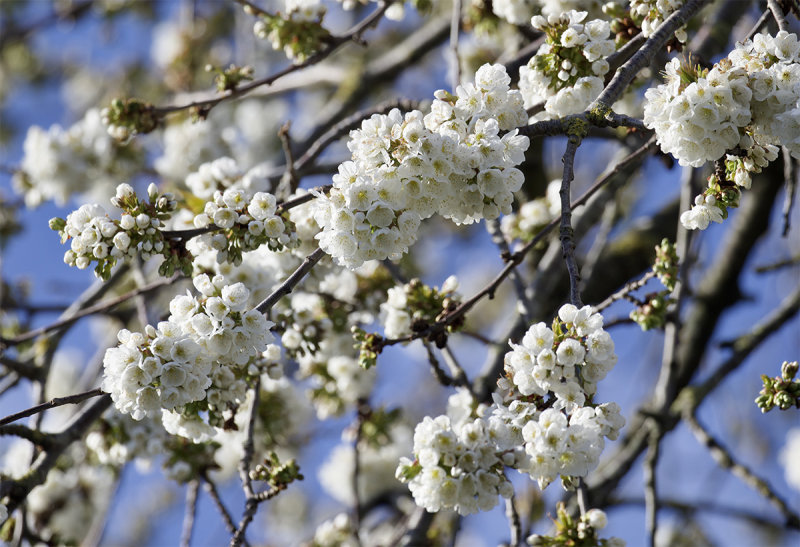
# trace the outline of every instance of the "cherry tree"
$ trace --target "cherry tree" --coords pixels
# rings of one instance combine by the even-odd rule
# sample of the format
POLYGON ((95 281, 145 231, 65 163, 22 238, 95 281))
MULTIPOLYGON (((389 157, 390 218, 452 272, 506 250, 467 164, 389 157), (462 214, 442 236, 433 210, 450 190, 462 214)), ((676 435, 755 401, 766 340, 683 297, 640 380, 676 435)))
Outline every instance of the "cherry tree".
POLYGON ((800 408, 796 173, 800 152, 800 6, 794 1, 635 0, 614 2, 555 0, 299 0, 154 3, 112 0, 31 3, 13 0, 0 5, 0 97, 5 140, 0 228, 5 259, 0 303, 0 539, 14 545, 135 544, 471 545, 610 546, 791 543, 800 538, 800 435, 793 409, 800 408))

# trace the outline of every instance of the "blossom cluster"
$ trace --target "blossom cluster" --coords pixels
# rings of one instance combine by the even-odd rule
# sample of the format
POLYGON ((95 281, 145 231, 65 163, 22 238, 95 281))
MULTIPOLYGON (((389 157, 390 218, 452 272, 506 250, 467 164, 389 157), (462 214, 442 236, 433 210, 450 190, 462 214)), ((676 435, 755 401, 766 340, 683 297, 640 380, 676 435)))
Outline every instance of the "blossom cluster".
POLYGON ((588 306, 579 309, 567 303, 560 309, 558 319, 554 321, 551 329, 543 322, 531 326, 519 345, 512 344, 513 351, 506 354, 505 365, 507 375, 522 395, 544 395, 551 391, 556 397, 555 408, 565 408, 572 410, 583 405, 587 396, 595 392, 597 382, 603 379, 616 362, 613 339, 602 327, 603 319, 588 306))
POLYGON ((354 268, 371 259, 399 258, 416 239, 420 221, 437 213, 459 224, 471 223, 483 218, 492 219, 510 211, 514 193, 522 186, 523 174, 513 166, 522 162, 529 139, 517 134, 516 127, 527 120, 519 92, 509 89, 510 79, 501 65, 485 65, 477 71, 475 83, 458 86, 456 97, 440 89, 428 115, 415 110, 404 116, 397 110, 365 120, 359 130, 352 131, 348 145, 353 159, 340 165, 329 196, 319 196, 315 219, 323 231, 317 236, 320 246, 341 265, 354 268), (501 138, 500 131, 508 131, 501 138))
POLYGON ((228 412, 244 400, 247 377, 260 373, 260 360, 275 361, 279 355, 278 347, 270 344, 274 339, 269 330, 271 323, 257 310, 245 311, 250 292, 243 284, 223 285, 224 278, 201 275, 194 278, 194 284, 201 296, 179 295, 170 302, 170 317, 156 326, 147 325, 144 334, 121 330, 118 337, 120 344, 107 350, 103 360, 104 372, 103 389, 111 395, 117 409, 137 419, 160 416, 168 432, 201 441, 215 433, 213 426, 222 426, 228 412))
POLYGON ((397 471, 398 478, 408 483, 416 503, 430 511, 453 507, 462 514, 489 509, 497 503, 497 494, 506 495, 509 486, 502 471, 507 466, 528 474, 544 488, 560 475, 565 485, 574 484, 573 477, 583 477, 596 467, 606 439, 616 440, 625 422, 616 403, 592 404, 597 383, 616 362, 613 340, 602 328, 602 317, 589 307, 579 308, 568 304, 562 306, 551 330, 542 323, 532 326, 524 336, 522 345, 512 344, 512 351, 505 355, 506 377, 500 380, 491 406, 474 406, 468 394, 460 393, 452 397, 447 416, 427 417, 416 428, 414 439, 414 460, 402 458, 397 471), (469 455, 466 464, 461 463, 464 455, 469 455))
POLYGON ((441 314, 449 311, 460 302, 460 295, 456 292, 458 288, 458 281, 455 276, 451 276, 446 279, 441 288, 427 286, 415 279, 404 285, 393 287, 388 290, 386 302, 380 304, 381 320, 384 326, 386 338, 401 338, 409 335, 422 324, 429 324, 437 320, 441 314))
POLYGON ((402 458, 397 469, 397 479, 407 483, 416 503, 430 512, 434 512, 451 507, 463 516, 492 508, 498 503, 498 494, 508 499, 513 493, 513 487, 503 473, 504 466, 508 459, 504 460, 492 441, 488 424, 480 418, 454 425, 448 416, 441 415, 435 418, 427 417, 416 427, 414 434, 414 452, 417 459, 402 458))
POLYGON ((531 21, 532 25, 546 34, 546 41, 526 65, 520 68, 520 89, 527 108, 545 100, 545 111, 551 115, 562 116, 583 111, 603 90, 603 76, 609 71, 609 65, 605 58, 615 51, 614 40, 609 38, 611 30, 610 23, 601 19, 584 22, 588 12, 571 10, 566 12, 545 17, 541 15, 534 16, 531 21))
POLYGON ((216 261, 221 262, 230 262, 235 265, 241 264, 242 253, 254 250, 265 244, 272 250, 280 249, 297 245, 297 237, 287 214, 278 211, 275 195, 264 192, 257 192, 251 196, 246 191, 236 188, 229 188, 222 192, 218 190, 213 194, 213 199, 205 203, 203 212, 195 216, 193 223, 196 228, 219 228, 220 230, 203 236, 207 245, 216 251, 216 261))
POLYGON ((67 129, 55 124, 47 130, 34 126, 28 129, 23 146, 24 155, 20 166, 21 170, 13 178, 15 189, 24 195, 26 206, 35 207, 50 199, 62 205, 74 194, 88 194, 97 199, 107 199, 117 181, 129 179, 141 166, 144 155, 141 149, 134 145, 125 146, 118 143, 107 133, 98 110, 92 109, 87 111, 83 119, 67 129))
POLYGON ((63 243, 70 240, 70 249, 64 253, 64 263, 83 270, 96 261, 95 273, 99 278, 107 279, 118 260, 132 257, 139 253, 145 260, 153 255, 162 255, 165 259, 159 271, 164 275, 171 275, 176 270, 186 270, 190 264, 179 252, 173 250, 164 238, 161 227, 177 208, 177 202, 171 193, 160 194, 156 185, 152 183, 148 188, 148 201, 141 200, 129 184, 120 184, 111 203, 122 212, 119 219, 111 219, 99 204, 86 204, 69 214, 66 219, 54 218, 50 221, 50 228, 58 232, 63 243))
POLYGON ((666 83, 647 91, 645 98, 644 123, 655 130, 661 149, 675 156, 681 165, 699 166, 726 156, 726 181, 713 180, 703 195, 697 197, 693 209, 682 214, 682 222, 688 229, 704 229, 712 222, 719 222, 727 215, 727 206, 734 206, 738 200, 738 187, 749 188, 752 173, 757 173, 777 156, 777 146, 785 146, 794 157, 800 157, 800 145, 797 136, 800 130, 797 120, 800 108, 800 44, 796 35, 781 31, 775 36, 760 34, 737 46, 729 55, 707 71, 683 65, 675 58, 666 65, 666 83))

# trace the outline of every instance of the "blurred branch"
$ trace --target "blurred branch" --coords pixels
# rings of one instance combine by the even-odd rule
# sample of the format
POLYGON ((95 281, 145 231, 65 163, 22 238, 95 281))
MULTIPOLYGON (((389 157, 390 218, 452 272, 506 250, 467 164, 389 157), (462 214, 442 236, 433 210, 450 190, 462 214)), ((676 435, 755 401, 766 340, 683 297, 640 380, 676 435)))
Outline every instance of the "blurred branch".
POLYGON ((161 107, 153 107, 154 115, 161 116, 188 109, 196 109, 206 114, 217 105, 224 101, 238 98, 261 86, 269 85, 286 75, 315 64, 325 59, 340 47, 347 43, 360 40, 362 35, 372 26, 376 24, 395 0, 379 1, 375 10, 361 21, 343 34, 338 36, 333 36, 327 41, 327 46, 318 52, 310 56, 303 62, 291 65, 271 75, 237 87, 224 95, 209 99, 193 101, 185 104, 161 107))
POLYGON ((58 22, 71 19, 76 20, 89 12, 94 0, 86 0, 81 2, 77 2, 66 5, 66 9, 59 10, 60 3, 53 3, 53 12, 30 24, 24 27, 10 28, 3 26, 0 30, 0 50, 12 43, 26 39, 30 35, 42 29, 58 22))
POLYGON ((781 147, 784 170, 784 176, 786 192, 783 210, 783 223, 782 236, 787 238, 790 228, 790 222, 791 214, 796 197, 797 181, 796 164, 787 147, 781 147))
POLYGON ((73 419, 62 432, 53 435, 51 445, 48 450, 44 451, 38 456, 31 469, 20 479, 0 482, 0 497, 8 496, 7 508, 9 513, 13 512, 27 496, 33 488, 44 483, 49 472, 55 465, 58 459, 65 449, 75 441, 83 437, 89 428, 112 403, 110 395, 103 394, 77 415, 73 419))
POLYGON ((197 509, 198 494, 200 479, 196 479, 189 482, 186 486, 185 510, 180 543, 181 547, 189 547, 191 544, 197 509))
POLYGON ((800 516, 792 510, 784 500, 776 493, 766 481, 758 477, 746 466, 737 462, 729 451, 722 446, 720 442, 711 435, 697 420, 693 409, 687 407, 681 415, 699 443, 706 447, 714 459, 722 468, 727 470, 739 478, 775 506, 786 519, 786 527, 800 531, 800 516))
POLYGON ((6 346, 10 346, 25 342, 42 335, 69 326, 84 317, 98 313, 107 311, 133 298, 141 295, 148 294, 162 287, 167 286, 182 278, 179 274, 170 278, 161 278, 140 288, 131 291, 122 295, 94 305, 83 308, 78 311, 70 312, 71 308, 66 311, 59 320, 47 325, 8 339, 0 339, 0 343, 6 346))

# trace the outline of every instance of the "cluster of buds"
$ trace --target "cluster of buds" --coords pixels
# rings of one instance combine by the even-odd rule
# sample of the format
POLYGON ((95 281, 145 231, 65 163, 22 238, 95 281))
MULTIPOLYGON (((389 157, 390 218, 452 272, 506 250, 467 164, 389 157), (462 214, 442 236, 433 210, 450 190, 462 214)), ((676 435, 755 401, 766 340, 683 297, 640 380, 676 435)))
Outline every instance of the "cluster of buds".
MULTIPOLYGON (((414 279, 402 286, 389 289, 386 302, 381 305, 381 319, 385 327, 385 335, 390 338, 400 338, 427 330, 434 323, 444 320, 461 302, 461 298, 457 291, 459 281, 452 275, 443 283, 441 288, 427 286, 418 279, 414 279)), ((441 332, 441 336, 432 341, 442 348, 446 342, 446 333, 441 332)), ((460 327, 460 323, 456 322, 448 326, 448 331, 453 331, 460 327)))
POLYGON ((663 328, 666 320, 669 305, 675 300, 669 296, 675 288, 678 278, 679 259, 676 252, 675 245, 665 238, 655 247, 656 257, 652 270, 664 286, 664 290, 647 294, 641 301, 632 297, 627 297, 638 306, 628 316, 645 331, 647 330, 663 328))
POLYGON ((637 302, 637 307, 631 311, 629 317, 640 326, 643 331, 663 328, 666 322, 668 307, 673 301, 669 296, 669 290, 647 294, 642 302, 637 302))
POLYGON ((668 291, 673 291, 677 282, 678 276, 678 269, 679 259, 677 255, 675 245, 665 238, 655 247, 656 255, 656 259, 652 268, 653 271, 668 291))
POLYGON ((177 202, 171 193, 160 194, 156 185, 151 183, 148 189, 148 201, 139 198, 129 184, 119 184, 116 194, 111 200, 112 205, 122 211, 120 219, 111 219, 100 205, 88 204, 69 214, 66 219, 56 217, 50 220, 49 227, 60 234, 62 243, 71 240, 71 248, 64 255, 65 263, 83 270, 96 261, 95 274, 102 279, 107 279, 119 259, 130 258, 139 253, 145 261, 153 255, 160 255, 165 258, 159 269, 160 275, 171 276, 176 270, 190 276, 192 257, 183 246, 165 239, 161 227, 177 208, 177 202))
POLYGON ((578 518, 571 517, 567 511, 563 502, 559 502, 557 509, 557 517, 555 521, 556 533, 552 536, 547 536, 535 534, 528 537, 527 542, 530 546, 545 547, 561 547, 565 546, 576 547, 623 547, 626 543, 619 538, 599 539, 598 532, 607 525, 607 517, 603 511, 598 509, 591 509, 578 518))
POLYGON ((126 100, 116 98, 111 101, 110 106, 105 108, 101 111, 102 120, 108 132, 114 139, 124 142, 136 135, 150 133, 158 127, 162 119, 161 115, 154 109, 153 105, 135 98, 130 98, 126 100))
POLYGON ((258 38, 267 39, 272 43, 273 49, 278 50, 282 49, 288 58, 298 63, 302 63, 312 55, 320 50, 325 43, 331 39, 331 33, 321 25, 325 11, 321 4, 317 10, 307 14, 308 10, 293 10, 286 14, 277 13, 273 15, 263 11, 259 13, 259 19, 254 26, 254 33, 258 38))
POLYGON ((242 67, 232 64, 224 69, 216 67, 208 63, 205 67, 205 71, 210 73, 212 72, 216 73, 215 80, 215 84, 219 92, 231 91, 237 88, 240 83, 244 81, 249 81, 253 80, 254 69, 247 65, 242 67))
POLYGON ((281 463, 279 458, 275 452, 271 452, 269 456, 265 458, 263 463, 257 465, 249 474, 250 479, 254 481, 261 481, 267 483, 270 487, 270 492, 274 492, 273 495, 284 489, 290 484, 296 480, 303 480, 304 476, 300 473, 300 469, 295 460, 291 459, 285 463, 281 463))
POLYGON ((780 410, 787 410, 792 407, 800 408, 800 380, 795 379, 800 367, 797 361, 790 362, 784 361, 781 367, 781 377, 771 378, 762 374, 763 387, 755 401, 758 406, 764 414, 777 406, 780 410))
POLYGON ((361 367, 367 370, 376 365, 378 356, 381 352, 384 346, 384 338, 376 333, 369 333, 357 326, 353 326, 351 330, 355 342, 354 346, 359 352, 358 362, 361 367))

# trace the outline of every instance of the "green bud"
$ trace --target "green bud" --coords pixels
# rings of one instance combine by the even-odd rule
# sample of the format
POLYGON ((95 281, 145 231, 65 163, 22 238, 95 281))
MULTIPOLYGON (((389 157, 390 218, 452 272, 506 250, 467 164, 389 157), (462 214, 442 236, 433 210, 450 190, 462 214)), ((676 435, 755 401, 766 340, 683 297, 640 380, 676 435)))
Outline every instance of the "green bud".
POLYGON ((781 375, 783 379, 788 381, 794 379, 798 372, 798 368, 800 368, 800 364, 796 361, 790 362, 784 361, 781 367, 781 375))
POLYGON ((59 233, 63 231, 66 225, 66 220, 59 217, 54 217, 49 220, 49 225, 50 229, 59 232, 59 233))

